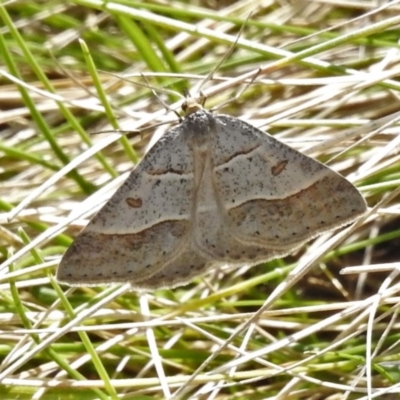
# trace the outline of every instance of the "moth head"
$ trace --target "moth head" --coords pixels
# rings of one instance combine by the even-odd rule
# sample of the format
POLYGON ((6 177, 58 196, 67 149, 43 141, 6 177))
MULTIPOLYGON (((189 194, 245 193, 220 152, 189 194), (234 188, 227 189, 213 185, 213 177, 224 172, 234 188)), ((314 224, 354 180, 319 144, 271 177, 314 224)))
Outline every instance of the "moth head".
POLYGON ((194 98, 187 89, 184 89, 184 93, 185 99, 181 107, 186 116, 187 116, 198 111, 202 110, 205 102, 206 98, 201 92, 199 96, 198 95, 198 99, 194 98))

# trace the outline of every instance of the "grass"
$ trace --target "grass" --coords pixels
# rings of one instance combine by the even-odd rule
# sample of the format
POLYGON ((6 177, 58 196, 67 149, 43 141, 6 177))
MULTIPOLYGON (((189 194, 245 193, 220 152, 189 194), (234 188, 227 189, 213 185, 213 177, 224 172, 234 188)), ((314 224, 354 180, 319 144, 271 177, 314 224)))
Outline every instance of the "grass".
POLYGON ((5 399, 117 399, 358 399, 399 397, 399 323, 397 319, 399 299, 399 126, 399 63, 400 3, 395 0, 375 9, 373 2, 274 2, 244 1, 215 3, 197 2, 74 1, 64 2, 3 2, 0 8, 0 328, 0 398, 5 399), (207 96, 206 106, 241 118, 269 132, 286 143, 326 163, 354 183, 368 202, 369 212, 354 225, 318 238, 290 256, 254 267, 228 268, 210 272, 187 286, 143 294, 130 291, 128 286, 67 288, 58 284, 53 275, 63 253, 104 200, 108 199, 153 142, 178 119, 163 103, 180 112, 181 94, 187 86, 196 95, 203 80, 223 61, 202 90, 207 96), (147 85, 157 88, 157 98, 147 85), (122 136, 117 130, 130 131, 122 136))

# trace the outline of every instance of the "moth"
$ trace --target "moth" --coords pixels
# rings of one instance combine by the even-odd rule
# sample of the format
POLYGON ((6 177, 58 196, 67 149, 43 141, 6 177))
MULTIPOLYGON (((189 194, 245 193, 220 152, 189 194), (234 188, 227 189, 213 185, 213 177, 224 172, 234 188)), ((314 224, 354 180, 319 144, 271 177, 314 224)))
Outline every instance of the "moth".
POLYGON ((345 178, 323 164, 299 152, 253 126, 235 117, 208 112, 196 103, 187 102, 186 117, 181 123, 167 132, 148 152, 123 184, 76 238, 63 257, 57 270, 57 280, 70 285, 95 285, 129 282, 134 289, 145 290, 174 287, 186 284, 206 271, 224 265, 252 265, 287 255, 318 235, 351 223, 366 212, 366 203, 359 191, 345 178))

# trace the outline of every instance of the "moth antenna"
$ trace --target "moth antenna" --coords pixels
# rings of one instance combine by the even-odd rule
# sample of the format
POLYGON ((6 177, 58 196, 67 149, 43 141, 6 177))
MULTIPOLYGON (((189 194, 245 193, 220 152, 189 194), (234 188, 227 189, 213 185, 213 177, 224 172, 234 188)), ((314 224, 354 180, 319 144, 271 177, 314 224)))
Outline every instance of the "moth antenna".
POLYGON ((135 81, 130 80, 128 77, 119 75, 112 72, 103 70, 99 70, 99 71, 124 81, 128 82, 137 86, 149 89, 152 89, 157 92, 173 95, 177 96, 181 98, 185 98, 178 92, 170 89, 164 88, 155 87, 150 84, 145 74, 141 73, 139 73, 140 76, 145 79, 146 83, 143 83, 135 81))
POLYGON ((250 18, 252 14, 252 12, 250 12, 241 26, 239 31, 234 42, 233 42, 229 48, 227 53, 225 54, 211 71, 201 83, 198 90, 199 93, 202 93, 202 89, 205 85, 208 82, 212 79, 213 79, 215 73, 219 70, 221 66, 232 54, 238 42, 238 41, 242 34, 245 26, 250 18))
POLYGON ((153 94, 157 99, 164 107, 168 111, 173 112, 178 118, 181 122, 182 118, 177 111, 173 109, 159 96, 157 92, 162 93, 173 95, 177 96, 185 100, 185 97, 178 92, 165 88, 158 88, 151 85, 147 78, 144 74, 140 73, 140 76, 144 79, 146 83, 142 83, 135 81, 133 81, 123 76, 120 76, 111 72, 99 70, 102 72, 130 83, 140 87, 146 88, 152 91, 153 94))
MULTIPOLYGON (((178 118, 179 122, 181 122, 182 118, 178 112, 170 107, 162 98, 158 95, 157 90, 155 87, 151 86, 146 76, 142 74, 141 73, 142 78, 146 81, 147 87, 151 90, 153 94, 157 99, 165 108, 166 110, 174 113, 178 118)), ((178 93, 173 91, 167 90, 171 94, 178 95, 179 97, 183 97, 178 93)))
MULTIPOLYGON (((158 92, 177 96, 181 98, 186 100, 184 96, 178 92, 165 88, 158 88, 151 85, 147 78, 144 74, 140 73, 140 76, 144 79, 145 83, 133 81, 123 76, 118 75, 108 71, 98 70, 108 75, 112 76, 116 78, 130 83, 140 87, 146 88, 152 91, 152 93, 157 99, 164 107, 167 111, 171 111, 178 117, 178 121, 181 122, 183 117, 174 109, 169 106, 158 94, 158 92)), ((140 129, 136 129, 131 131, 119 130, 106 130, 92 133, 90 134, 116 132, 125 134, 132 133, 139 133, 142 137, 144 132, 171 122, 160 122, 145 127, 140 129)))
POLYGON ((220 109, 233 102, 237 101, 244 92, 248 89, 251 84, 253 84, 256 79, 260 74, 262 70, 263 69, 259 68, 256 74, 248 81, 246 85, 245 85, 238 91, 236 93, 233 97, 226 100, 211 109, 210 108, 210 112, 214 112, 220 109))

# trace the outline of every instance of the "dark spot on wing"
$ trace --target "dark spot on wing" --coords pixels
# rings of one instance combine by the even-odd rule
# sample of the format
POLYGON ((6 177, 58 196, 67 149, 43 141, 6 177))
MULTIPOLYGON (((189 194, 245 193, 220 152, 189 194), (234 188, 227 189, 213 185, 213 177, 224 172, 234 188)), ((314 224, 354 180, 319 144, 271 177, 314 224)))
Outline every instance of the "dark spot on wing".
POLYGON ((271 167, 271 171, 272 175, 276 176, 283 172, 286 167, 287 163, 288 165, 288 160, 282 160, 275 165, 271 167))
POLYGON ((126 200, 126 204, 127 203, 129 207, 134 208, 140 208, 142 206, 143 202, 141 198, 129 198, 129 196, 126 200))

